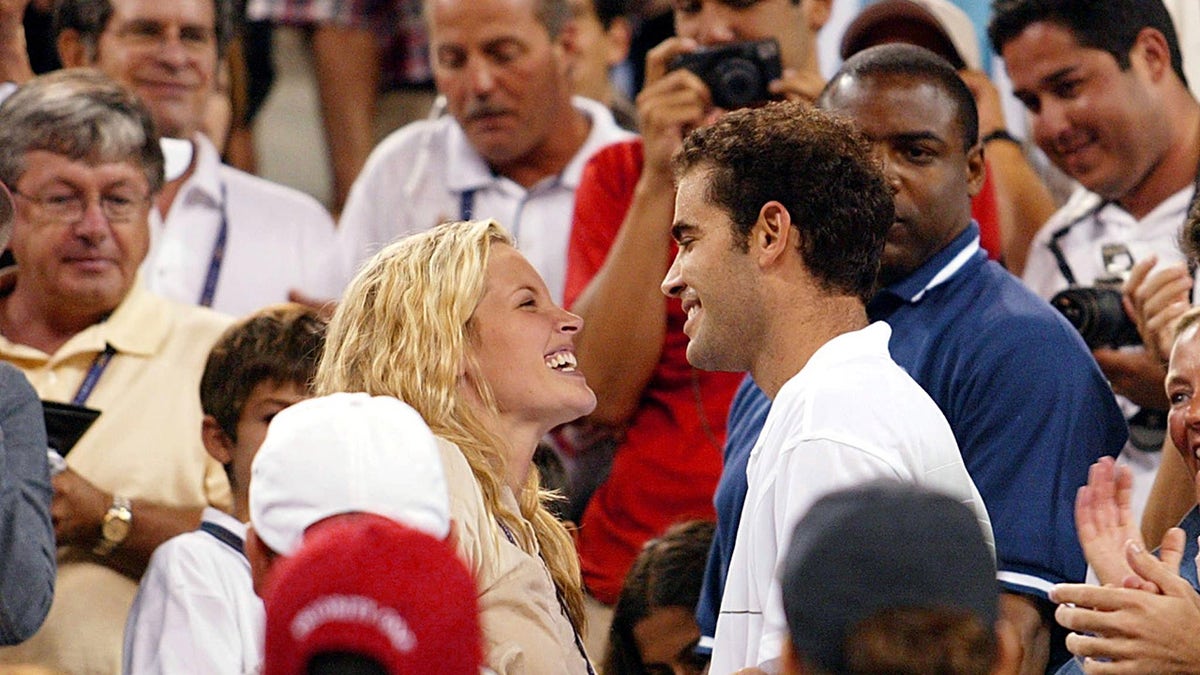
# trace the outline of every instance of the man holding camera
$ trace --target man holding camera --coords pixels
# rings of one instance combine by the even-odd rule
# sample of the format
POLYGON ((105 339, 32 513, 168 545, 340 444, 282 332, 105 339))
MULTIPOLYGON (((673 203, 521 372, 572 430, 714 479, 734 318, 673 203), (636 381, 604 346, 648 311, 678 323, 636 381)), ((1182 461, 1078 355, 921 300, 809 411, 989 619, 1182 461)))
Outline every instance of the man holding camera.
MULTIPOLYGON (((1162 454, 1167 403, 1163 390, 1166 349, 1174 335, 1173 322, 1189 305, 1190 278, 1176 239, 1194 194, 1200 155, 1200 106, 1188 90, 1175 29, 1162 0, 996 0, 989 32, 993 45, 1004 58, 1016 95, 1030 112, 1034 139, 1058 167, 1082 184, 1082 188, 1047 222, 1032 244, 1023 281, 1046 299, 1069 287, 1117 287, 1128 278, 1126 292, 1147 347, 1095 348, 1093 354, 1118 395, 1130 423, 1130 440, 1120 457, 1134 471, 1134 513, 1139 517, 1162 454), (1167 265, 1151 273, 1156 264, 1167 265)), ((1114 304, 1106 323, 1117 324, 1127 320, 1114 304)))
POLYGON ((447 116, 410 123, 390 135, 373 151, 350 192, 339 226, 353 268, 393 238, 433 227, 447 220, 494 218, 511 230, 519 247, 545 280, 556 303, 562 296, 568 234, 575 190, 585 162, 601 146, 633 136, 618 126, 609 110, 597 101, 571 95, 571 71, 578 57, 577 30, 568 0, 430 0, 423 5, 429 29, 432 68, 438 92, 444 97, 447 116))
MULTIPOLYGON (((817 62, 816 34, 830 16, 831 0, 700 0, 674 4, 676 36, 656 47, 647 55, 646 84, 636 101, 642 139, 606 147, 588 163, 579 189, 568 257, 566 303, 586 320, 576 344, 580 368, 597 394, 598 406, 587 422, 618 439, 610 473, 588 502, 578 539, 584 580, 592 600, 589 635, 606 634, 609 621, 604 606, 614 603, 628 569, 642 544, 680 518, 713 517, 713 493, 721 471, 726 411, 741 374, 699 371, 688 364, 680 300, 662 296, 659 286, 675 251, 670 235, 675 193, 670 158, 688 132, 713 121, 724 111, 713 103, 729 92, 713 91, 713 66, 734 57, 762 73, 770 70, 750 41, 776 40, 782 76, 767 83, 769 97, 811 102, 824 86, 817 62), (677 58, 687 54, 699 74, 685 67, 671 68, 677 58), (704 49, 729 47, 726 57, 695 54, 704 49)), ((589 649, 598 654, 603 638, 589 640, 589 649)))

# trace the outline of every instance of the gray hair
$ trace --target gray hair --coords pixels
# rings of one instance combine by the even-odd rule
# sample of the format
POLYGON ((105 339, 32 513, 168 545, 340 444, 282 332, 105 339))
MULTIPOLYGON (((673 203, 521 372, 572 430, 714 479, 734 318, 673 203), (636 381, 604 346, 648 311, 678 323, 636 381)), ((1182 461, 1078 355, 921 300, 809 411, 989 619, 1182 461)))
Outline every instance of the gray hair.
POLYGON ((92 163, 132 162, 143 169, 152 194, 159 192, 164 184, 164 159, 149 111, 133 94, 98 71, 91 69, 67 69, 38 77, 25 84, 0 105, 0 181, 11 187, 24 174, 26 153, 41 150, 92 163))
MULTIPOLYGON (((85 48, 89 62, 95 61, 100 36, 107 26, 113 14, 112 0, 59 0, 54 4, 53 31, 56 38, 63 31, 68 29, 77 31, 85 48)), ((217 46, 218 57, 222 58, 235 33, 232 0, 209 0, 213 3, 214 13, 214 24, 213 28, 217 46)))

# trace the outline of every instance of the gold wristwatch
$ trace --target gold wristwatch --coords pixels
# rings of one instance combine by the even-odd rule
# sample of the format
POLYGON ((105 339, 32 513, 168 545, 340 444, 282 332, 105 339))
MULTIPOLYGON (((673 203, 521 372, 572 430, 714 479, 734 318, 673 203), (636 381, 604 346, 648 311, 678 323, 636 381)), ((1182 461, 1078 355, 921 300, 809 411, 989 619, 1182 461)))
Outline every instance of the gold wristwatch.
POLYGON ((132 527, 132 505, 130 499, 121 495, 114 494, 113 501, 103 519, 101 527, 101 539, 93 549, 93 553, 102 556, 107 556, 121 544, 127 537, 132 527))

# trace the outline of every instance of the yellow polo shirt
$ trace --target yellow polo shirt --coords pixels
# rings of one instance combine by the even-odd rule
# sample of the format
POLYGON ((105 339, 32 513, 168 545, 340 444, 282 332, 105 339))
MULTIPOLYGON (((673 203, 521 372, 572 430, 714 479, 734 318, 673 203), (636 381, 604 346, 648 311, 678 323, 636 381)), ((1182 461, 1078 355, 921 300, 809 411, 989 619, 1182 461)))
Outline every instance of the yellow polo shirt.
MULTIPOLYGON (((201 440, 201 414, 198 386, 210 348, 234 319, 206 309, 178 304, 153 295, 137 284, 107 320, 76 334, 53 355, 0 337, 0 358, 20 368, 43 399, 70 403, 97 355, 110 344, 116 351, 84 405, 101 410, 101 415, 70 452, 66 463, 102 490, 176 507, 230 506, 231 493, 222 467, 206 453, 201 440)), ((76 673, 120 673, 123 627, 137 588, 136 582, 96 562, 89 552, 61 546, 54 602, 43 628, 24 645, 0 650, 0 663, 36 663, 76 673)), ((0 279, 0 294, 11 288, 12 279, 0 279)))

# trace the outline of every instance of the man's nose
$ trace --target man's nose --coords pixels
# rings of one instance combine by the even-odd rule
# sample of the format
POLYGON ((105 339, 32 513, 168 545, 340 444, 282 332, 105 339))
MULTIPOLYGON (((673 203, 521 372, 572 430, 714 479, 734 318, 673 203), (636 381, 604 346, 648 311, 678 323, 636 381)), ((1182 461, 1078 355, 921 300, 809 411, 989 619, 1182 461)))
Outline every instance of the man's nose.
POLYGON ((701 44, 706 46, 723 44, 733 42, 738 40, 736 16, 732 10, 724 4, 719 2, 707 2, 702 4, 702 8, 698 18, 698 29, 695 39, 701 44))
POLYGON ((679 297, 686 286, 682 280, 680 272, 679 256, 678 252, 660 286, 662 293, 669 297, 675 298, 679 297))
POLYGON ((494 89, 496 82, 494 70, 492 65, 482 58, 471 58, 466 67, 468 80, 473 94, 478 95, 485 94, 494 89))

